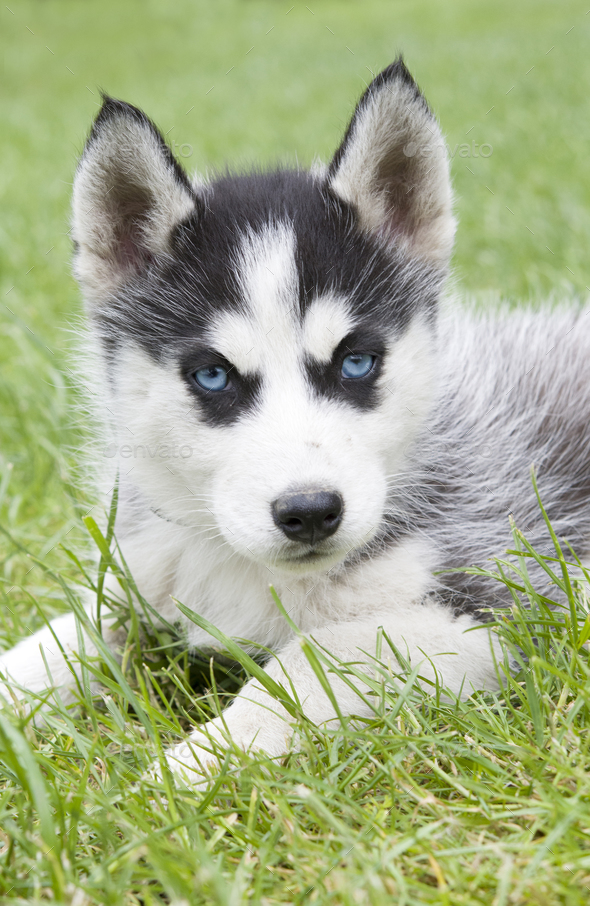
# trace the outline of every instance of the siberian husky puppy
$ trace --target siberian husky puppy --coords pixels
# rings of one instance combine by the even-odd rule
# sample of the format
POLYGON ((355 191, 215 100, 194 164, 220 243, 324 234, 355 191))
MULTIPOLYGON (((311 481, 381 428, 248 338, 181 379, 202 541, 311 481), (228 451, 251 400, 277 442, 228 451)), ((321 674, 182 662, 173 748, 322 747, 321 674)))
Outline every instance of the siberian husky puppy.
MULTIPOLYGON (((140 592, 163 620, 182 623, 189 646, 210 646, 212 639, 178 610, 175 598, 231 636, 276 650, 265 669, 274 680, 294 687, 306 716, 319 725, 336 716, 288 621, 278 612, 268 587, 273 584, 294 624, 340 659, 372 665, 380 626, 420 674, 459 695, 494 685, 496 643, 482 622, 482 610, 503 602, 504 588, 480 576, 439 571, 485 563, 510 545, 509 515, 540 544, 548 543, 529 475, 534 462, 543 499, 556 530, 587 556, 590 544, 590 319, 573 310, 478 313, 441 300, 455 229, 446 148, 438 123, 401 59, 379 74, 365 91, 329 167, 252 172, 191 183, 151 121, 138 109, 106 96, 75 175, 73 211, 76 274, 84 293, 91 327, 88 380, 98 397, 107 435, 106 458, 120 476, 117 538, 140 592)), ((224 713, 169 752, 170 766, 191 779, 214 758, 211 741, 283 754, 292 732, 289 713, 252 679, 224 713)), ((76 664, 77 630, 75 616, 66 614, 4 655, 0 667, 8 685, 38 692, 53 683, 65 696, 73 678, 59 648, 76 664)), ((363 700, 346 683, 334 678, 334 691, 342 714, 367 714, 363 700)), ((119 639, 103 613, 103 635, 116 647, 119 639)))

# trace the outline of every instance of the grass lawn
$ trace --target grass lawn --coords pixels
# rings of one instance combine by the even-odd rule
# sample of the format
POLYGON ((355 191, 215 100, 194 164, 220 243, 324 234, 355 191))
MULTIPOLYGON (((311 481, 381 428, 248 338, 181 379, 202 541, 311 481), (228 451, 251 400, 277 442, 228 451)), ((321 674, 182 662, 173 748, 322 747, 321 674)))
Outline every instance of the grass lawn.
MULTIPOLYGON (((189 169, 215 168, 228 159, 240 163, 330 157, 364 82, 401 50, 441 120, 451 151, 460 225, 454 262, 457 288, 487 301, 587 295, 589 283, 590 189, 589 167, 590 13, 574 0, 482 4, 470 0, 391 2, 241 0, 116 3, 112 0, 16 0, 0 10, 4 67, 1 87, 0 252, 0 506, 1 560, 0 647, 8 647, 73 602, 82 572, 68 551, 85 559, 90 543, 81 516, 94 505, 79 481, 80 452, 88 436, 70 363, 82 307, 69 270, 69 209, 72 175, 102 89, 146 108, 189 169)), ((590 899, 589 605, 583 586, 565 587, 566 564, 547 563, 569 596, 571 609, 551 615, 526 582, 526 547, 511 578, 534 609, 525 617, 515 600, 515 622, 497 630, 527 666, 500 694, 454 704, 423 689, 416 678, 401 679, 376 668, 373 720, 325 730, 299 723, 301 754, 291 754, 282 764, 236 755, 243 769, 228 762, 211 792, 198 795, 146 780, 143 773, 163 747, 239 687, 224 665, 215 668, 213 695, 209 663, 190 662, 169 634, 153 634, 140 653, 132 631, 124 676, 113 661, 104 667, 108 693, 93 701, 82 687, 78 712, 56 706, 41 728, 9 708, 0 714, 0 900, 84 904, 396 903, 585 905, 590 899)), ((354 675, 355 666, 331 665, 354 675)))

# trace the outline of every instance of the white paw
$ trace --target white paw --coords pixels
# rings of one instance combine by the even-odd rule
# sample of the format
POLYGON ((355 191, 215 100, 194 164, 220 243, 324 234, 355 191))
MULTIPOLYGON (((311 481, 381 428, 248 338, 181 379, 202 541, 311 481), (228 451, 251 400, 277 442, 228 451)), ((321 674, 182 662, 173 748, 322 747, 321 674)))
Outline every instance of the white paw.
POLYGON ((165 756, 168 767, 174 776, 191 787, 198 788, 206 786, 224 761, 231 746, 226 736, 212 720, 203 726, 202 730, 193 732, 189 737, 166 751, 165 756))
MULTIPOLYGON (((292 732, 290 725, 275 714, 269 714, 263 725, 260 725, 261 709, 255 708, 256 726, 251 719, 252 715, 246 713, 237 715, 230 710, 225 713, 223 722, 219 717, 207 723, 165 753, 166 761, 171 772, 182 782, 194 788, 204 788, 209 784, 228 757, 235 763, 239 761, 237 749, 249 754, 261 751, 272 757, 282 756, 289 749, 288 742, 292 732)), ((159 764, 154 767, 153 775, 161 779, 162 773, 159 764)))

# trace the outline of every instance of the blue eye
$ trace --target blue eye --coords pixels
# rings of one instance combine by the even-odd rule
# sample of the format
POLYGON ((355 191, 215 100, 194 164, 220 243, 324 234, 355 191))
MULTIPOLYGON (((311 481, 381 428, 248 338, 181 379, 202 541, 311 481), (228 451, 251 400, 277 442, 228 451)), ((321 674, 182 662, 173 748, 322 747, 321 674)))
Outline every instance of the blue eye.
POLYGON ((364 377, 369 374, 373 367, 375 360, 375 356, 368 354, 350 354, 343 359, 341 373, 344 378, 352 379, 364 377))
POLYGON ((194 379, 201 387, 207 391, 222 391, 227 387, 229 380, 227 369, 219 365, 209 365, 197 370, 193 375, 194 379))

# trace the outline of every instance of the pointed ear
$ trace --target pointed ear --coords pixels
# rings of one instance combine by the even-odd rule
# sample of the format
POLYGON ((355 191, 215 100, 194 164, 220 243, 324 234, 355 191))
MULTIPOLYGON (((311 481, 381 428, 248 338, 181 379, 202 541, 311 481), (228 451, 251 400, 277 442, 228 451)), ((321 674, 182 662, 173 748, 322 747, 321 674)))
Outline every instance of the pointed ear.
POLYGON ((140 110, 123 102, 104 96, 103 105, 93 126, 74 180, 72 234, 76 244, 75 273, 90 301, 115 291, 122 283, 145 270, 153 259, 169 252, 173 228, 195 210, 196 198, 188 180, 155 126, 140 110))
POLYGON ((356 209, 362 228, 379 235, 438 266, 447 264, 452 248, 455 226, 452 210, 452 196, 446 147, 438 125, 423 96, 400 58, 377 76, 369 86, 358 104, 343 140, 329 168, 328 184, 333 192, 356 209))

